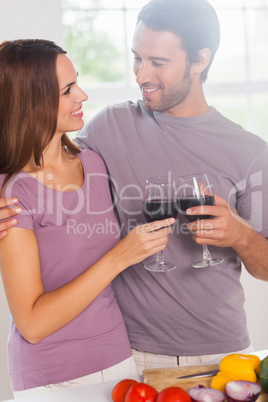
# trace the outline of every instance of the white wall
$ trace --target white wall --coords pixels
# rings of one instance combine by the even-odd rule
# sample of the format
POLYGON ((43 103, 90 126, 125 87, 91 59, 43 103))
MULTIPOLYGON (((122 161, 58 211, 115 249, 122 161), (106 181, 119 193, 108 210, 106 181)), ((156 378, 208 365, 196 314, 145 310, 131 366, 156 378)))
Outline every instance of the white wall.
POLYGON ((7 340, 9 324, 9 312, 5 296, 1 279, 0 280, 0 320, 1 324, 0 335, 0 401, 8 399, 12 399, 13 395, 11 391, 9 379, 7 370, 7 340))
POLYGON ((244 288, 246 300, 245 305, 245 310, 247 315, 249 332, 251 337, 254 350, 256 351, 264 349, 268 349, 268 282, 258 280, 253 278, 245 269, 242 271, 241 282, 244 288))
MULTIPOLYGON (((61 0, 0 0, 0 43, 4 40, 11 40, 19 38, 40 38, 52 40, 64 47, 61 19, 61 0)), ((0 331, 0 401, 10 399, 14 396, 11 391, 7 370, 7 354, 6 347, 9 321, 9 314, 1 279, 0 280, 0 320, 1 324, 0 331)))
POLYGON ((36 38, 52 40, 61 46, 63 46, 63 37, 61 21, 61 0, 0 0, 0 41, 7 40, 12 40, 18 38, 36 38))

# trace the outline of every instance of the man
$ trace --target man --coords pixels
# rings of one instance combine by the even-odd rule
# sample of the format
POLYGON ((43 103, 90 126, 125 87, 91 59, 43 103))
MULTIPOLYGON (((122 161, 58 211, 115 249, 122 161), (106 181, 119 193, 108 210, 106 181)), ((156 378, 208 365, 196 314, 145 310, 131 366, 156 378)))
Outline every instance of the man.
MULTIPOLYGON (((266 143, 227 119, 207 104, 203 91, 203 84, 219 44, 219 24, 214 10, 206 0, 152 0, 140 11, 133 40, 134 72, 142 93, 143 101, 112 106, 99 113, 79 134, 78 140, 82 146, 92 148, 103 157, 112 179, 114 200, 123 236, 134 226, 145 221, 142 210, 143 193, 146 179, 152 176, 168 176, 176 178, 190 173, 203 172, 208 174, 216 196, 216 205, 202 207, 202 213, 215 216, 213 220, 194 221, 187 226, 185 218, 179 215, 165 251, 167 258, 176 263, 176 270, 164 273, 153 273, 146 270, 142 263, 127 270, 114 280, 114 290, 125 319, 134 355, 140 374, 144 368, 211 363, 217 363, 224 354, 251 350, 244 309, 244 294, 240 283, 241 261, 254 277, 268 281, 268 216, 265 209, 268 198, 268 153, 266 143), (224 262, 214 267, 195 269, 191 264, 201 258, 201 244, 208 244, 214 256, 223 258, 224 262)), ((201 211, 199 206, 187 212, 198 215, 201 211)), ((7 228, 8 223, 1 223, 0 229, 7 228)), ((0 216, 7 217, 5 207, 0 216)))

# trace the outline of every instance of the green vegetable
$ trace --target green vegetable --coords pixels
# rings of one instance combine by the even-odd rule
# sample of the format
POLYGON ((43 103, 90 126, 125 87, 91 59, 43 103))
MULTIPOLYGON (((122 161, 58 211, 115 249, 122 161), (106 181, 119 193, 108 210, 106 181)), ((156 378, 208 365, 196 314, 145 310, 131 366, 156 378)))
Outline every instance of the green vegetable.
POLYGON ((260 370, 258 374, 259 380, 262 388, 265 393, 268 393, 268 356, 261 361, 260 368, 260 370))

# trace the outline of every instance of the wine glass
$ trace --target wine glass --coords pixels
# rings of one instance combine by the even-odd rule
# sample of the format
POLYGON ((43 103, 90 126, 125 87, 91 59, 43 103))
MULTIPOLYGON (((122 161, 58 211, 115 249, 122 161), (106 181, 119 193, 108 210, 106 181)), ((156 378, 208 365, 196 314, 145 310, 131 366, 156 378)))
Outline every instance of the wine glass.
MULTIPOLYGON (((186 210, 191 207, 209 205, 215 205, 215 201, 214 196, 211 185, 207 176, 204 172, 185 176, 179 178, 178 198, 179 210, 190 222, 197 220, 206 219, 211 219, 215 218, 211 215, 187 215, 186 210)), ((217 265, 223 262, 223 259, 219 258, 212 258, 208 249, 207 245, 203 245, 203 261, 198 262, 191 265, 196 268, 200 268, 217 265)))
MULTIPOLYGON (((176 195, 175 192, 175 180, 168 177, 159 176, 149 178, 146 182, 145 195, 143 205, 143 211, 147 222, 151 222, 168 218, 176 218, 178 212, 176 195)), ((147 270, 157 272, 164 272, 171 271, 177 267, 174 263, 164 260, 164 256, 163 251, 159 251, 153 260, 148 260, 144 262, 144 266, 147 270)))

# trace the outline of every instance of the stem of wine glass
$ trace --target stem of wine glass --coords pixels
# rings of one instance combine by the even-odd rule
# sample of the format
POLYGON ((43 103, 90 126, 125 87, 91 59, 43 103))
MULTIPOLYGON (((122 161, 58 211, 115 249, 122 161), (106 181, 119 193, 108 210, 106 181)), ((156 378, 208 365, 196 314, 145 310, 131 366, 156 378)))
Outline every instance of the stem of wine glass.
POLYGON ((208 249, 207 245, 203 245, 203 260, 206 261, 210 261, 212 258, 208 249))
POLYGON ((156 257, 156 261, 157 265, 165 264, 164 263, 164 257, 163 250, 161 250, 161 251, 157 253, 156 257))

